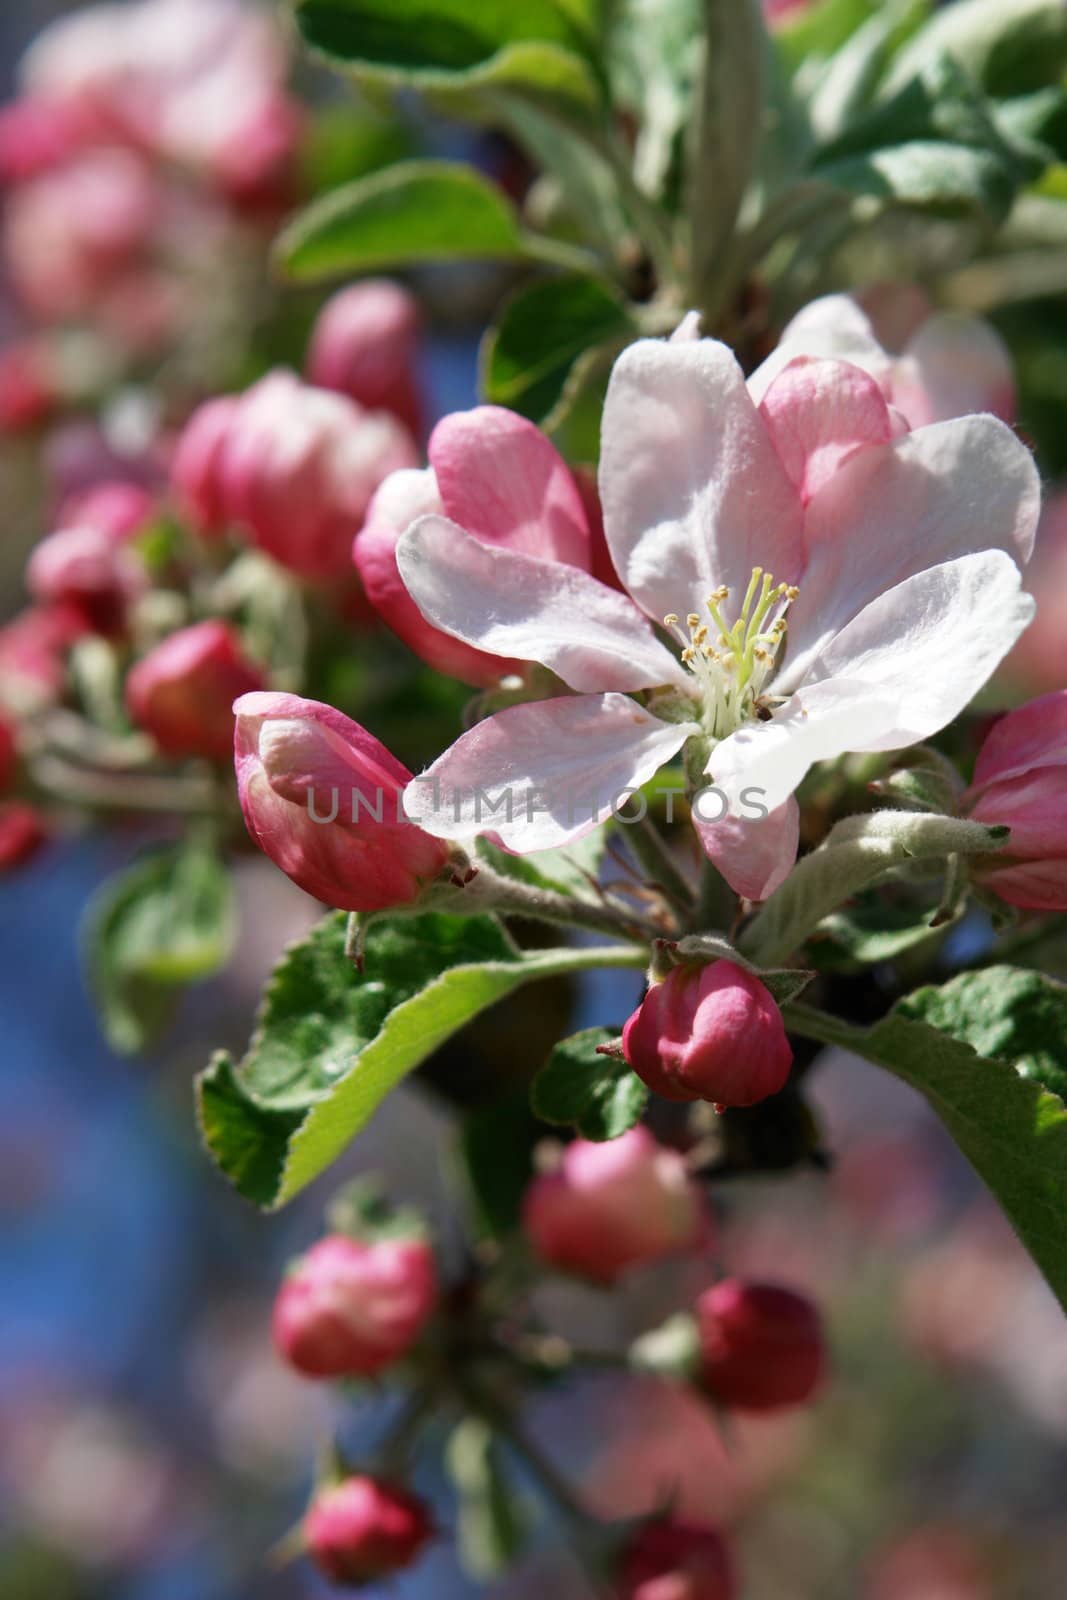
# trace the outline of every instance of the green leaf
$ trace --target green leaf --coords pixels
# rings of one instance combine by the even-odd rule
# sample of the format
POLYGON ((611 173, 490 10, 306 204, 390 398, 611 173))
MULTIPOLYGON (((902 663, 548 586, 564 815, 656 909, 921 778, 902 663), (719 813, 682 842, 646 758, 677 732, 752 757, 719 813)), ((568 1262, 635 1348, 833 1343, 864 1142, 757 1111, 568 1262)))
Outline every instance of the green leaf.
POLYGON ((602 279, 574 274, 554 277, 521 290, 508 301, 495 325, 488 330, 481 349, 482 391, 487 402, 506 406, 540 423, 559 402, 576 360, 583 352, 610 340, 628 344, 637 331, 622 299, 602 279))
POLYGON ((545 1131, 532 1116, 527 1091, 522 1088, 489 1105, 477 1108, 466 1117, 461 1129, 459 1152, 475 1237, 499 1240, 514 1232, 519 1225, 523 1198, 532 1173, 534 1148, 545 1131))
POLYGON ((326 1212, 327 1225, 330 1232, 342 1234, 361 1242, 376 1243, 393 1240, 407 1240, 427 1237, 426 1220, 414 1207, 397 1206, 388 1198, 377 1175, 363 1174, 342 1187, 331 1199, 326 1212))
POLYGON ((992 224, 1003 221, 1026 174, 1017 151, 1006 141, 982 96, 950 56, 931 61, 891 99, 878 104, 819 152, 811 168, 815 176, 842 189, 890 205, 900 205, 950 216, 979 215, 992 224))
POLYGON ((810 57, 828 57, 834 54, 876 13, 881 0, 813 0, 812 4, 799 8, 795 16, 787 18, 776 32, 776 41, 786 59, 796 66, 810 57))
POLYGON ((477 854, 498 872, 519 881, 565 894, 578 894, 588 897, 591 889, 590 879, 598 878, 607 843, 607 826, 602 826, 569 846, 538 851, 521 856, 502 850, 483 837, 477 841, 477 854))
POLYGON ((868 1028, 847 1024, 801 1005, 789 1009, 789 1027, 812 1038, 848 1049, 888 1069, 923 1094, 996 1198, 1062 1304, 1067 1310, 1067 1107, 1053 1090, 1067 1083, 1064 1041, 1067 1036, 1067 989, 1040 975, 999 968, 963 975, 945 986, 920 989, 900 1002, 883 1020, 868 1028))
POLYGON ((110 1045, 121 1054, 139 1053, 158 1041, 169 1024, 182 988, 217 972, 227 961, 234 938, 234 910, 231 884, 224 866, 213 853, 198 846, 180 845, 152 850, 102 887, 88 907, 82 941, 88 978, 110 1045))
POLYGON ((331 1164, 397 1083, 468 1022, 523 983, 600 964, 604 954, 569 948, 520 953, 494 918, 427 915, 375 920, 368 929, 363 973, 357 973, 344 953, 346 916, 331 915, 283 957, 267 988, 255 1036, 239 1068, 223 1056, 210 1066, 199 1082, 201 1122, 205 1141, 221 1168, 247 1197, 270 1208, 282 1205, 331 1164))
POLYGON ((942 753, 929 746, 918 746, 910 750, 899 766, 870 785, 872 791, 908 809, 952 815, 957 814, 964 785, 956 768, 942 753))
POLYGON ((944 927, 931 927, 934 906, 923 910, 913 906, 886 906, 880 897, 872 897, 869 902, 850 910, 837 912, 823 919, 813 935, 813 956, 822 970, 855 970, 859 967, 891 961, 911 949, 943 934, 944 927))
POLYGON ((608 49, 608 67, 614 106, 628 113, 636 125, 633 165, 635 179, 646 194, 661 195, 670 180, 681 132, 690 125, 695 90, 699 78, 702 19, 700 0, 617 0, 612 9, 608 49))
POLYGON ((592 53, 592 40, 582 8, 566 0, 456 0, 298 0, 296 19, 305 42, 331 62, 368 81, 412 86, 439 93, 501 88, 533 98, 587 111, 597 106, 601 93, 592 53))
POLYGON ((457 1495, 459 1516, 458 1539, 460 1559, 465 1571, 476 1580, 484 1583, 502 1574, 519 1555, 526 1531, 499 1458, 499 1448, 492 1428, 479 1417, 468 1416, 454 1429, 445 1448, 445 1464, 457 1495))
POLYGON ((586 1139, 601 1142, 619 1137, 640 1120, 648 1100, 648 1090, 623 1059, 597 1054, 597 1047, 618 1039, 618 1029, 595 1027, 580 1031, 557 1045, 531 1087, 531 1110, 543 1121, 556 1125, 573 1126, 586 1139))
POLYGON ((912 862, 987 853, 1003 846, 1008 830, 938 815, 898 811, 883 811, 844 819, 835 826, 819 848, 800 860, 781 888, 765 903, 746 931, 741 942, 743 953, 763 966, 776 966, 788 958, 830 913, 895 867, 912 862))
POLYGON ((275 263, 289 277, 298 281, 311 281, 428 261, 529 258, 531 253, 510 200, 491 181, 472 168, 454 163, 427 160, 400 163, 333 191, 304 210, 283 230, 275 244, 275 263))
POLYGON ((915 36, 895 61, 889 83, 894 88, 911 77, 938 52, 948 52, 987 92, 1005 98, 1057 83, 1067 66, 1067 10, 1060 0, 961 0, 937 13, 915 36))

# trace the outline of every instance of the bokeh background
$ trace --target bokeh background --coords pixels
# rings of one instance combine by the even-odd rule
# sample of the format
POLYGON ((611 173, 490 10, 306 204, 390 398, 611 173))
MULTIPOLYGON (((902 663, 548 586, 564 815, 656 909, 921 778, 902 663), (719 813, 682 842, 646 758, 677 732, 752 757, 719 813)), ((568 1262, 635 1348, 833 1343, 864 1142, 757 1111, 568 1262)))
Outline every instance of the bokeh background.
MULTIPOLYGON (((269 1346, 270 1301, 286 1260, 316 1236, 335 1172, 278 1217, 262 1218, 230 1190, 198 1151, 191 1082, 214 1045, 244 1046, 259 987, 284 944, 311 923, 316 907, 258 858, 241 863, 238 957, 224 977, 195 991, 165 1047, 147 1059, 119 1059, 104 1046, 79 969, 78 929, 92 891, 145 841, 140 832, 67 838, 0 884, 0 1303, 0 1594, 24 1600, 304 1600, 326 1592, 304 1564, 277 1569, 267 1553, 301 1514, 317 1447, 332 1426, 356 1449, 385 1424, 388 1400, 345 1410, 284 1370, 269 1346)), ((546 1399, 531 1420, 540 1442, 613 1514, 644 1509, 662 1492, 737 1529, 750 1600, 1053 1600, 1067 1592, 1067 1337, 1060 1312, 974 1177, 916 1097, 857 1061, 831 1060, 813 1078, 832 1170, 730 1188, 724 1196, 723 1262, 810 1288, 827 1307, 837 1376, 810 1415, 750 1423, 724 1436, 692 1403, 615 1375, 546 1399)), ((448 1119, 425 1082, 398 1093, 354 1146, 340 1172, 384 1172, 391 1193, 431 1210, 447 1262, 459 1252, 448 1119)), ((431 415, 474 403, 479 318, 497 285, 479 275, 430 281, 423 375, 431 415)), ((611 1304, 592 1292, 552 1287, 544 1307, 562 1328, 599 1342, 622 1341, 673 1308, 706 1268, 648 1273, 611 1304)), ((1038 302, 1014 314, 1007 329, 1040 378, 1027 420, 1050 477, 1064 466, 1063 306, 1038 302)), ((42 530, 37 465, 24 445, 7 445, 0 468, 6 516, 0 561, 0 617, 18 610, 24 552, 42 530)), ((527 1569, 493 1591, 505 1596, 584 1595, 559 1527, 541 1525, 527 1569)), ((8 97, 23 48, 63 6, 51 0, 0 8, 0 91, 8 97)), ((575 1027, 627 1013, 631 980, 600 976, 595 988, 555 993, 551 1005, 575 1027)), ((444 1600, 478 1593, 443 1541, 416 1573, 387 1593, 444 1600)), ((515 1071, 513 1042, 532 1022, 514 1011, 491 1021, 470 1047, 488 1073, 515 1071)), ((418 1481, 450 1526, 448 1491, 429 1452, 418 1481)), ((459 132, 435 127, 430 137, 449 144, 459 132)))

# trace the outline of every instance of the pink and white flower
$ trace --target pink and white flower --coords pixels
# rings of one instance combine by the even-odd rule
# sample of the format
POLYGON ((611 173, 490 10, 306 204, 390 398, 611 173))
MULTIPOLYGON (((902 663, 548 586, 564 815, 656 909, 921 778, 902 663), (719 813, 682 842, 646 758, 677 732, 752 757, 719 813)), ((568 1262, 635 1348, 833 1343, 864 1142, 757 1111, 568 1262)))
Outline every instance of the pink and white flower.
POLYGON ((849 361, 798 355, 746 380, 730 349, 694 336, 689 318, 674 340, 635 342, 615 365, 605 403, 599 480, 609 552, 626 592, 613 591, 580 567, 522 548, 491 545, 439 511, 419 517, 397 541, 398 571, 427 622, 470 647, 543 665, 561 681, 554 698, 513 706, 474 726, 410 785, 404 800, 410 817, 441 837, 465 839, 489 830, 520 854, 565 844, 592 830, 616 802, 681 754, 692 791, 712 783, 730 806, 694 804, 700 842, 737 891, 754 900, 770 894, 790 871, 798 840, 795 789, 813 764, 851 751, 893 751, 925 739, 957 716, 992 673, 1033 614, 1019 571, 1031 552, 1041 493, 1032 457, 1004 422, 991 415, 968 416, 909 429, 873 375, 849 361))

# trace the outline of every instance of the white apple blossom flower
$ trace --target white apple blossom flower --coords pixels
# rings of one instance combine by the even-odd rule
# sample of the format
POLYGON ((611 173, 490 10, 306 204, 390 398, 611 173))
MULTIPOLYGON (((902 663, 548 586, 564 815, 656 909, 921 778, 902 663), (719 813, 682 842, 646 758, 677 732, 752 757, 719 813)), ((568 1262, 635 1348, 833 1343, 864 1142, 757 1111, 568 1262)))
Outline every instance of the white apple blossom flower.
POLYGON ((461 840, 488 831, 518 853, 563 845, 595 827, 611 798, 638 788, 681 753, 692 788, 711 783, 730 797, 730 815, 722 821, 693 810, 701 843, 736 890, 752 899, 771 893, 791 869, 798 841, 794 790, 814 763, 850 752, 891 751, 929 737, 965 708, 1029 622, 1034 603, 1022 593, 1020 571, 1032 548, 1041 492, 1032 457, 1006 424, 989 414, 962 417, 910 430, 874 375, 851 362, 796 354, 747 381, 729 348, 697 337, 689 318, 672 341, 640 340, 627 349, 614 367, 604 408, 599 482, 608 546, 626 595, 573 566, 482 542, 442 515, 422 516, 400 537, 396 556, 405 584, 428 622, 481 651, 542 664, 561 680, 558 696, 501 710, 467 732, 406 790, 405 809, 428 831, 461 840), (742 798, 752 790, 770 815, 754 821, 742 798))

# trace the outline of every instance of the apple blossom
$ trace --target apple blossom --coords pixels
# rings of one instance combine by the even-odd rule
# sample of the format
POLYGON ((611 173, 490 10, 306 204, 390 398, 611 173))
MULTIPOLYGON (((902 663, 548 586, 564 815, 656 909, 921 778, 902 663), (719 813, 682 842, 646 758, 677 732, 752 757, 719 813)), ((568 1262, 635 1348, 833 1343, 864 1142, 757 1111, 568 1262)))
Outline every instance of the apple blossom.
POLYGON ((353 555, 369 599, 392 630, 429 664, 476 686, 492 686, 523 665, 521 651, 486 651, 465 642, 451 630, 434 628, 414 600, 397 564, 397 542, 410 524, 429 513, 451 518, 482 546, 509 550, 588 571, 593 558, 590 531, 582 498, 573 476, 555 447, 533 423, 499 406, 481 406, 445 417, 433 430, 428 447, 429 469, 399 473, 385 480, 369 509, 366 523, 355 543, 353 555))
POLYGON ((274 1338, 279 1350, 291 1365, 310 1378, 371 1377, 400 1359, 414 1344, 434 1307, 437 1290, 433 1253, 425 1240, 417 1236, 364 1241, 333 1234, 319 1241, 296 1265, 279 1290, 273 1313, 274 1338))
POLYGON ((681 1154, 659 1144, 647 1129, 638 1125, 611 1142, 598 1143, 577 1139, 565 1148, 558 1170, 539 1174, 528 1187, 523 1206, 523 1228, 537 1255, 554 1266, 604 1285, 613 1284, 626 1270, 699 1245, 709 1237, 709 1217, 698 1185, 689 1176, 681 1154))
POLYGON ((628 1543, 621 1558, 619 1600, 735 1600, 738 1590, 732 1561, 727 1545, 718 1531, 707 1525, 666 1516, 644 1524, 628 1543))
POLYGON ((683 753, 700 841, 734 887, 750 899, 764 898, 785 878, 796 852, 798 814, 792 794, 813 763, 852 751, 894 751, 924 739, 957 716, 988 678, 1033 614, 1018 571, 1031 552, 1041 492, 1031 455, 999 418, 973 415, 903 432, 874 377, 848 362, 801 357, 784 365, 756 403, 731 351, 714 340, 685 338, 631 344, 614 366, 603 414, 600 487, 608 546, 626 594, 608 588, 577 566, 478 538, 455 516, 424 514, 399 538, 396 557, 403 580, 427 622, 474 648, 542 664, 575 693, 507 708, 464 734, 407 792, 408 812, 431 832, 464 840, 491 828, 506 846, 523 854, 580 838, 665 763, 683 753))
POLYGON ((93 525, 60 529, 39 543, 31 554, 27 567, 27 585, 32 596, 41 603, 68 608, 79 616, 85 629, 108 636, 124 632, 131 603, 147 589, 148 577, 142 562, 130 548, 118 545, 108 533, 93 525))
POLYGON ((328 705, 289 694, 259 692, 244 695, 234 703, 237 786, 246 824, 253 839, 280 869, 309 894, 340 910, 371 911, 408 904, 442 871, 450 852, 447 845, 405 821, 400 801, 411 773, 362 727, 328 705))
POLYGON ((152 522, 156 509, 156 499, 143 485, 123 480, 105 480, 67 499, 61 509, 61 521, 64 526, 88 526, 96 528, 122 543, 137 537, 152 522))
POLYGON ((399 1486, 365 1475, 356 1475, 319 1491, 305 1516, 304 1532, 308 1553, 330 1581, 360 1587, 412 1566, 434 1533, 431 1514, 424 1502, 399 1486))
POLYGON ((726 1106, 751 1105, 782 1089, 788 1077, 793 1057, 779 1008, 765 985, 752 973, 727 959, 704 965, 688 964, 674 967, 662 981, 654 983, 623 1029, 623 1050, 630 1065, 648 1086, 668 1099, 684 1101, 702 1099, 726 1106))
POLYGON ((319 315, 310 342, 307 371, 310 383, 347 395, 363 407, 391 412, 417 437, 422 431, 422 409, 417 370, 419 311, 415 297, 401 285, 386 279, 367 279, 343 289, 328 300, 319 315))
POLYGON ((973 782, 961 801, 967 816, 991 826, 1007 825, 1011 831, 1006 847, 975 870, 980 881, 1003 901, 1024 909, 1067 912, 1067 814, 1064 803, 1067 768, 1067 688, 1043 695, 1006 714, 993 725, 979 752, 973 782))
POLYGON ((167 756, 199 756, 219 760, 230 757, 234 738, 234 716, 231 706, 237 697, 264 687, 263 673, 244 658, 235 630, 219 620, 211 619, 174 632, 148 652, 132 668, 126 680, 126 705, 133 723, 151 735, 159 749, 167 756))
POLYGON ((32 858, 48 840, 48 829, 40 813, 29 805, 14 802, 0 804, 0 874, 22 865, 32 858))
POLYGON ((824 1338, 819 1313, 811 1301, 791 1290, 775 1285, 725 1279, 700 1297, 697 1308, 701 1352, 700 1383, 720 1404, 742 1410, 765 1411, 803 1404, 811 1398, 821 1382, 825 1364, 824 1338))
POLYGON ((326 580, 349 571, 352 539, 362 523, 374 491, 388 472, 413 465, 417 455, 409 433, 388 413, 364 411, 345 396, 303 384, 294 374, 277 369, 237 398, 225 397, 207 402, 189 421, 177 449, 172 475, 179 498, 207 532, 231 524, 280 563, 306 578, 326 580))
POLYGON ((79 611, 68 605, 30 605, 0 629, 0 701, 19 715, 38 710, 59 697, 64 683, 66 653, 72 643, 85 632, 85 622, 79 611))

